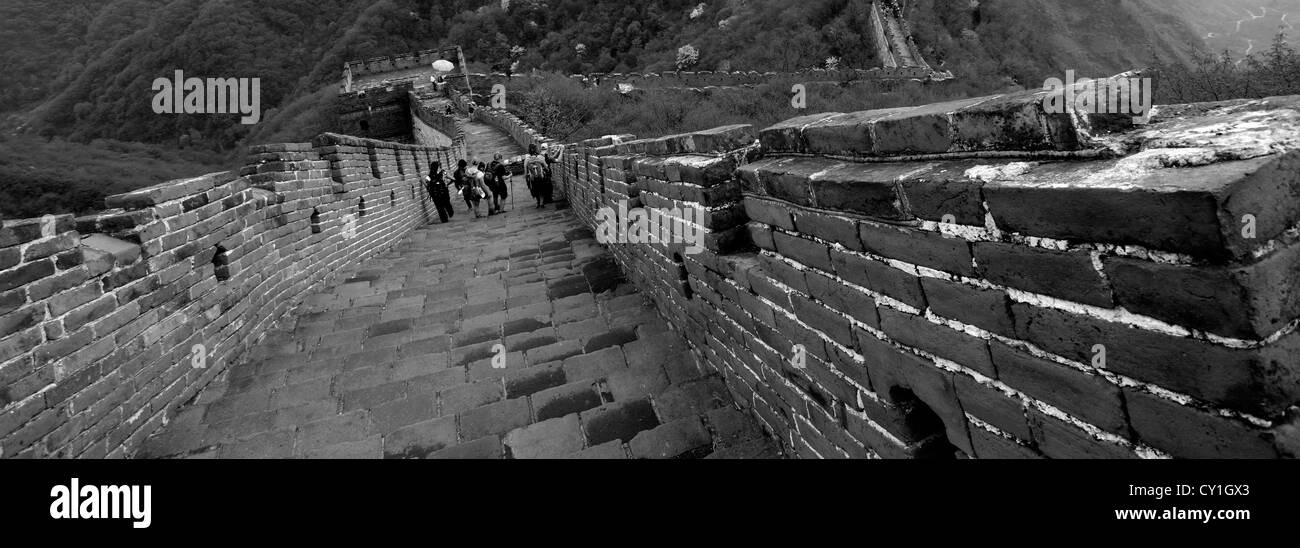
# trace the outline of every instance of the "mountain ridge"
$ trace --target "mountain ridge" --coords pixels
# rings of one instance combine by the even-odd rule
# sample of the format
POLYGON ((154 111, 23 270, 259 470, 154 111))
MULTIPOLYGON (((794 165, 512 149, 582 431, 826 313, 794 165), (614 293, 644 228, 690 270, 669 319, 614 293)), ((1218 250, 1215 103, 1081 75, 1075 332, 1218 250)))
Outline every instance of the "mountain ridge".
MULTIPOLYGON (((702 70, 790 70, 824 64, 832 58, 847 66, 874 67, 874 45, 862 19, 861 0, 808 0, 794 5, 780 0, 668 1, 634 5, 608 0, 515 0, 504 10, 498 0, 382 0, 365 4, 336 0, 261 3, 253 0, 114 0, 101 5, 89 0, 16 1, 0 15, 10 17, 0 30, 0 41, 33 40, 30 48, 45 51, 16 66, 51 65, 0 88, 0 105, 17 110, 31 130, 84 142, 99 138, 160 143, 189 143, 216 150, 233 150, 243 143, 305 137, 299 133, 328 128, 328 113, 314 112, 328 107, 344 61, 462 43, 472 64, 485 68, 541 69, 562 72, 660 71, 676 69, 676 48, 690 44, 700 53, 693 67, 702 70), (265 125, 239 126, 236 117, 158 116, 149 109, 149 82, 178 68, 199 77, 261 77, 265 125), (23 32, 22 25, 52 11, 62 14, 23 32), (282 119, 289 114, 309 121, 282 119)), ((1082 3, 1059 0, 916 0, 907 4, 908 21, 927 60, 938 69, 954 71, 974 95, 1012 86, 1032 86, 1068 67, 1099 77, 1139 66, 1156 57, 1184 64, 1205 46, 1192 28, 1159 6, 1160 0, 1098 0, 1082 3)), ((9 53, 6 64, 25 57, 9 53)))

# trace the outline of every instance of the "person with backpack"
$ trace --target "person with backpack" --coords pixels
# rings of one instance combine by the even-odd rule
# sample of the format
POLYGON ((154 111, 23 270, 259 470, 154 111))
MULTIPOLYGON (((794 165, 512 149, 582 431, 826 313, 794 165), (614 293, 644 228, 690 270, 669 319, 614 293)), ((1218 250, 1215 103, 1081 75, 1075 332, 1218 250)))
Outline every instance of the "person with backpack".
POLYGON ((539 153, 536 144, 530 144, 527 155, 524 161, 524 167, 526 182, 531 194, 535 200, 538 208, 544 208, 546 201, 550 195, 550 182, 549 167, 545 158, 539 153))
POLYGON ((550 204, 554 202, 553 195, 555 186, 554 179, 554 170, 553 165, 559 162, 559 155, 561 151, 558 149, 553 149, 548 145, 543 145, 541 153, 545 161, 545 181, 546 179, 545 189, 544 204, 550 204))
POLYGON ((508 169, 504 161, 502 153, 496 153, 491 164, 488 167, 488 172, 489 188, 492 193, 493 207, 497 213, 503 212, 503 205, 502 200, 508 197, 509 191, 507 181, 509 176, 508 169))
POLYGON ((480 217, 477 207, 479 203, 480 199, 477 193, 477 187, 474 183, 474 179, 473 172, 477 170, 470 166, 466 160, 462 159, 458 161, 458 168, 453 174, 453 182, 457 190, 457 194, 464 199, 468 210, 474 213, 476 218, 480 217))
POLYGON ((442 223, 447 223, 454 214, 447 186, 446 175, 441 166, 441 161, 433 161, 429 167, 429 174, 425 179, 426 188, 434 204, 442 223))
POLYGON ((488 194, 486 189, 485 180, 485 165, 481 162, 476 161, 468 164, 464 177, 464 185, 461 189, 462 195, 466 201, 467 205, 477 218, 484 217, 480 212, 479 207, 482 201, 488 194))

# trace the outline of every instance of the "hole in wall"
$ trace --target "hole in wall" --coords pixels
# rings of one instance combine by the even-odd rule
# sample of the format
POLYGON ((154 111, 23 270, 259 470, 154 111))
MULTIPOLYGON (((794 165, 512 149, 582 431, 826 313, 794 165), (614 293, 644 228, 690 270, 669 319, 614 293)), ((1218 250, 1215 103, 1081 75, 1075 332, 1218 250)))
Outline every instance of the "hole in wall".
POLYGON ((367 208, 365 199, 363 197, 359 199, 358 206, 358 216, 362 217, 366 216, 367 212, 367 208))
POLYGON ((688 300, 693 300, 694 296, 694 292, 689 282, 689 273, 684 265, 684 259, 681 254, 675 252, 671 258, 676 265, 678 273, 678 278, 682 283, 684 295, 688 300))
POLYGON ((889 399, 904 411, 904 423, 917 440, 921 440, 915 456, 919 459, 929 459, 938 460, 955 458, 957 448, 948 440, 946 427, 942 419, 911 390, 906 388, 896 386, 889 389, 889 399))
POLYGON ((220 245, 217 245, 211 262, 214 268, 215 277, 219 281, 227 281, 230 277, 229 258, 227 250, 220 245))
POLYGON ((373 146, 368 146, 368 153, 372 175, 375 178, 382 178, 382 173, 379 167, 379 159, 376 150, 373 146))
POLYGON ((310 216, 310 226, 312 234, 320 234, 323 230, 319 210, 314 208, 310 216))
POLYGON ((395 191, 391 190, 390 191, 390 207, 395 207, 396 203, 396 195, 395 191))
POLYGON ((370 128, 369 123, 368 121, 362 120, 359 124, 362 133, 368 133, 370 128))

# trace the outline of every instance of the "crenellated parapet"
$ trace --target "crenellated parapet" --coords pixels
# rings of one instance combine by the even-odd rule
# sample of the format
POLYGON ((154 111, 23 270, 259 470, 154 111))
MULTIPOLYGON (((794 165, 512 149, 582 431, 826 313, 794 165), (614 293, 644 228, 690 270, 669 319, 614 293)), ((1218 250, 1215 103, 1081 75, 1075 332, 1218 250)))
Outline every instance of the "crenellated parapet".
POLYGON ((746 125, 646 140, 612 137, 568 145, 559 172, 575 213, 599 233, 619 207, 671 224, 682 220, 649 212, 702 210, 703 249, 693 254, 684 242, 614 242, 608 246, 631 280, 654 297, 662 314, 687 337, 703 363, 725 376, 735 399, 753 411, 789 453, 812 457, 1145 458, 1295 457, 1300 450, 1300 332, 1300 238, 1300 162, 1300 97, 1160 107, 1149 125, 1135 126, 1131 118, 1077 111, 1053 113, 1039 92, 889 110, 811 115, 756 131, 746 125))
POLYGON ((120 457, 133 455, 146 437, 175 417, 176 410, 237 361, 274 359, 248 351, 278 328, 315 288, 338 281, 336 273, 400 242, 406 234, 430 221, 435 211, 422 182, 433 159, 452 165, 464 149, 425 147, 325 133, 311 143, 254 145, 243 169, 170 182, 107 198, 108 211, 81 218, 64 215, 5 222, 0 231, 0 457, 120 457))

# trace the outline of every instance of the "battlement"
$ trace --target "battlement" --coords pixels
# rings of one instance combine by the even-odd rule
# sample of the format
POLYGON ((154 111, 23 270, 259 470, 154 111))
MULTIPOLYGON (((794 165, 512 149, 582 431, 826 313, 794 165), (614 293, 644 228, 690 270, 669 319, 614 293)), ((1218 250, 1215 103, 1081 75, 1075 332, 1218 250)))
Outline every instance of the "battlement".
POLYGON ((345 63, 344 70, 350 72, 352 78, 414 68, 430 65, 439 58, 440 53, 435 50, 422 50, 417 52, 412 52, 393 55, 376 57, 364 60, 352 61, 345 63))
POLYGON ((236 361, 271 358, 248 351, 302 305, 310 289, 338 281, 336 273, 400 242, 404 235, 427 223, 435 212, 421 181, 433 159, 449 164, 463 156, 463 148, 437 148, 326 134, 309 143, 252 146, 245 168, 175 181, 107 198, 108 211, 79 219, 66 215, 4 222, 0 238, 0 457, 120 457, 133 455, 146 437, 174 418, 177 409, 236 361))
POLYGON ((1293 298, 1300 286, 1300 201, 1300 97, 1163 107, 1148 127, 1080 112, 1058 115, 1045 111, 1042 93, 1026 93, 927 106, 802 117, 760 130, 745 125, 653 139, 605 138, 567 146, 559 172, 575 213, 595 230, 601 230, 601 208, 703 209, 706 251, 692 256, 678 243, 611 244, 611 250, 630 278, 654 297, 661 313, 689 339, 700 361, 725 377, 735 399, 756 414, 788 453, 809 457, 1148 458, 1295 457, 1300 383, 1300 302, 1293 298))

